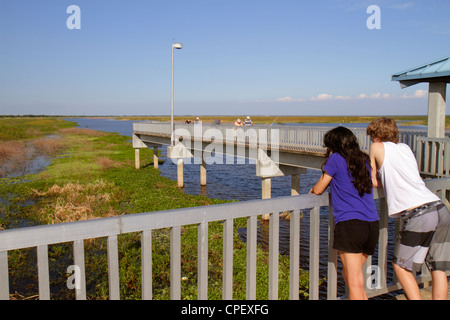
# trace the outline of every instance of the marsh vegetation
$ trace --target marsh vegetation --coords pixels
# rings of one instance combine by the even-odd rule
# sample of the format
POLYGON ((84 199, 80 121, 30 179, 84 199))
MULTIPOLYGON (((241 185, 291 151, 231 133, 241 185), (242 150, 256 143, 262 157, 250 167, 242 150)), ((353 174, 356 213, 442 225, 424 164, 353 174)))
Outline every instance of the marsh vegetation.
MULTIPOLYGON (((0 148, 2 156, 0 164, 13 163, 14 168, 2 175, 0 186, 0 227, 6 229, 43 224, 50 224, 120 215, 206 205, 221 203, 226 201, 186 194, 179 190, 175 182, 160 175, 159 171, 153 168, 153 155, 151 149, 141 149, 142 170, 134 170, 134 152, 128 137, 76 127, 71 123, 59 118, 0 118, 0 148), (25 158, 29 148, 35 149, 32 157, 45 155, 51 158, 46 169, 16 176, 11 172, 20 171, 20 161, 25 158)), ((121 299, 141 299, 141 275, 140 234, 119 235, 119 256, 121 291, 121 299)), ((38 298, 36 248, 9 251, 10 289, 12 299, 38 298)), ((88 299, 108 299, 108 280, 106 246, 106 238, 85 240, 85 256, 88 299)), ((170 299, 169 239, 169 230, 164 229, 153 231, 153 299, 170 299)), ((74 299, 74 291, 67 288, 67 267, 73 263, 71 243, 49 245, 49 255, 51 294, 52 299, 74 299)), ((182 299, 197 299, 197 226, 183 226, 182 231, 182 299)), ((218 222, 209 224, 209 299, 222 299, 222 224, 218 222)), ((236 219, 234 226, 234 299, 245 299, 246 244, 239 237, 238 228, 246 228, 246 219, 236 219)), ((266 299, 268 284, 268 252, 258 247, 257 284, 258 299, 266 299)), ((280 261, 280 299, 288 299, 289 262, 288 257, 281 256, 280 261)), ((308 295, 308 273, 301 270, 300 295, 305 299, 308 295)))

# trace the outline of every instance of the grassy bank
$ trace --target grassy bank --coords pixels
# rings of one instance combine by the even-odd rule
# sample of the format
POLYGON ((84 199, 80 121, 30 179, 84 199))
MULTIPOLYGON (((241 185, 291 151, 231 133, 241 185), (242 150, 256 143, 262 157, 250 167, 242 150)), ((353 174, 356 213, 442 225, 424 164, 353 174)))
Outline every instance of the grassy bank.
MULTIPOLYGON (((224 201, 186 194, 177 189, 176 182, 161 176, 152 166, 152 149, 141 150, 142 170, 134 169, 134 151, 127 137, 112 133, 106 133, 74 127, 71 123, 55 118, 9 118, 0 120, 0 132, 5 133, 7 126, 17 128, 8 135, 2 136, 0 143, 23 144, 25 149, 39 144, 38 139, 46 139, 42 145, 54 145, 58 147, 40 151, 52 156, 52 163, 43 171, 18 178, 2 178, 0 185, 0 225, 6 229, 29 225, 48 224, 160 210, 216 204, 224 201)), ((128 234, 119 236, 119 255, 121 290, 121 297, 128 299, 141 299, 141 277, 140 234, 128 234)), ((85 240, 86 279, 89 299, 108 299, 106 239, 85 240)), ((37 297, 36 249, 10 251, 9 258, 11 292, 17 291, 16 297, 37 297)), ((169 231, 165 229, 153 232, 153 282, 155 299, 168 299, 170 294, 169 263, 169 231)), ((75 293, 66 286, 67 277, 66 268, 73 263, 71 243, 49 245, 50 276, 52 299, 72 299, 75 293)), ((197 257, 197 226, 185 226, 182 230, 182 298, 196 299, 197 257)), ((222 223, 209 223, 209 299, 220 299, 222 288, 222 223)), ((240 240, 237 229, 246 225, 246 219, 236 219, 235 224, 234 255, 234 299, 245 299, 246 244, 240 240)), ((258 248, 257 299, 267 299, 268 275, 268 253, 258 248)), ((280 299, 288 299, 288 257, 280 257, 280 299)), ((300 287, 302 298, 307 296, 308 277, 306 272, 302 272, 300 287)))
MULTIPOLYGON (((275 123, 275 124, 298 123, 338 123, 342 122, 349 123, 361 123, 370 122, 378 118, 380 116, 274 116, 254 116, 250 115, 253 123, 258 124, 264 124, 269 125, 275 123)), ((402 125, 427 125, 427 116, 391 116, 397 121, 403 121, 402 125)), ((203 122, 213 123, 215 119, 220 118, 223 123, 233 124, 237 118, 241 118, 242 122, 245 119, 246 115, 236 116, 215 116, 205 115, 200 117, 203 122)), ((121 119, 134 120, 170 121, 170 116, 153 116, 141 117, 135 116, 137 117, 120 117, 121 119)), ((175 116, 174 121, 179 122, 183 122, 188 119, 193 120, 197 117, 192 115, 185 115, 183 116, 175 116)), ((450 118, 446 123, 446 127, 450 129, 450 118)))

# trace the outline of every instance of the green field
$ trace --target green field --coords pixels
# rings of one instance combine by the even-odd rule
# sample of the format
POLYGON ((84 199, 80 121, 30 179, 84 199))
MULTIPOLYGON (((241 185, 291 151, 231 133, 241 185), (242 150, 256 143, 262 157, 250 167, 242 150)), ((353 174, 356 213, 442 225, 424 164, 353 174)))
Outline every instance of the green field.
MULTIPOLYGON (((107 133, 73 127, 75 123, 70 123, 59 118, 1 118, 0 131, 4 133, 0 142, 0 150, 5 149, 3 161, 9 161, 12 154, 21 153, 10 146, 21 145, 20 149, 32 148, 37 153, 44 153, 52 159, 51 164, 43 171, 13 178, 4 176, 0 180, 0 228, 8 229, 43 224, 49 224, 136 213, 215 204, 226 201, 185 194, 176 186, 176 182, 161 176, 158 170, 153 168, 151 149, 141 149, 141 170, 134 169, 134 151, 128 137, 113 133, 107 133), (35 145, 53 145, 53 147, 37 149, 35 145), (15 127, 14 133, 5 129, 15 127)), ((121 292, 122 299, 141 299, 141 289, 140 234, 128 234, 119 236, 119 253, 121 292)), ((34 299, 38 297, 36 257, 36 248, 13 251, 9 253, 10 286, 13 299, 34 299)), ((88 299, 108 299, 106 239, 85 240, 88 299)), ((169 299, 170 294, 169 269, 169 233, 167 229, 153 231, 153 271, 154 299, 169 299)), ((197 226, 184 226, 182 230, 182 299, 197 299, 197 226)), ((72 243, 49 245, 51 293, 52 299, 74 299, 74 292, 66 287, 66 268, 73 263, 72 243)), ((209 299, 222 299, 222 223, 209 223, 209 299)), ((234 299, 245 299, 246 245, 239 237, 237 228, 246 226, 246 219, 235 219, 234 258, 234 299)), ((268 252, 258 247, 257 299, 266 299, 268 284, 268 252)), ((280 299, 288 299, 289 257, 280 256, 280 299)), ((301 270, 300 296, 307 299, 308 273, 301 270)))

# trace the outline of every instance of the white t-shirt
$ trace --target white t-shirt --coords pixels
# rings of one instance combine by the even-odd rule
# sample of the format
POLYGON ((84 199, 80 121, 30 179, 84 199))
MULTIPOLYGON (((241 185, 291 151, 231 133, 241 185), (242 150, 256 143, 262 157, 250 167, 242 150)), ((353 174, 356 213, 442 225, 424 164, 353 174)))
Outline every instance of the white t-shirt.
POLYGON ((378 171, 380 174, 380 178, 383 186, 388 208, 388 212, 390 216, 405 210, 416 207, 429 202, 439 200, 439 197, 437 196, 428 189, 420 176, 415 157, 408 145, 401 143, 396 144, 392 142, 383 142, 385 155, 382 166, 378 171))

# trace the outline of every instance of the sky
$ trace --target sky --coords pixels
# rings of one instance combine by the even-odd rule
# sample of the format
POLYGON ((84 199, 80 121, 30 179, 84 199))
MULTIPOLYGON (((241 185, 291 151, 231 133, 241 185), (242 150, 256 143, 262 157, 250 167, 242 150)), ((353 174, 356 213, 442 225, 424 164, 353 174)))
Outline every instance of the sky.
POLYGON ((450 0, 319 0, 311 1, 289 0, 106 0, 0 0, 0 114, 97 115, 170 115, 172 43, 181 41, 183 48, 174 52, 174 111, 175 115, 404 115, 426 115, 428 85, 421 83, 401 90, 399 83, 391 80, 392 74, 450 55, 450 0), (379 7, 379 13, 367 9, 373 5, 379 7), (76 5, 80 11, 67 10, 76 5))

